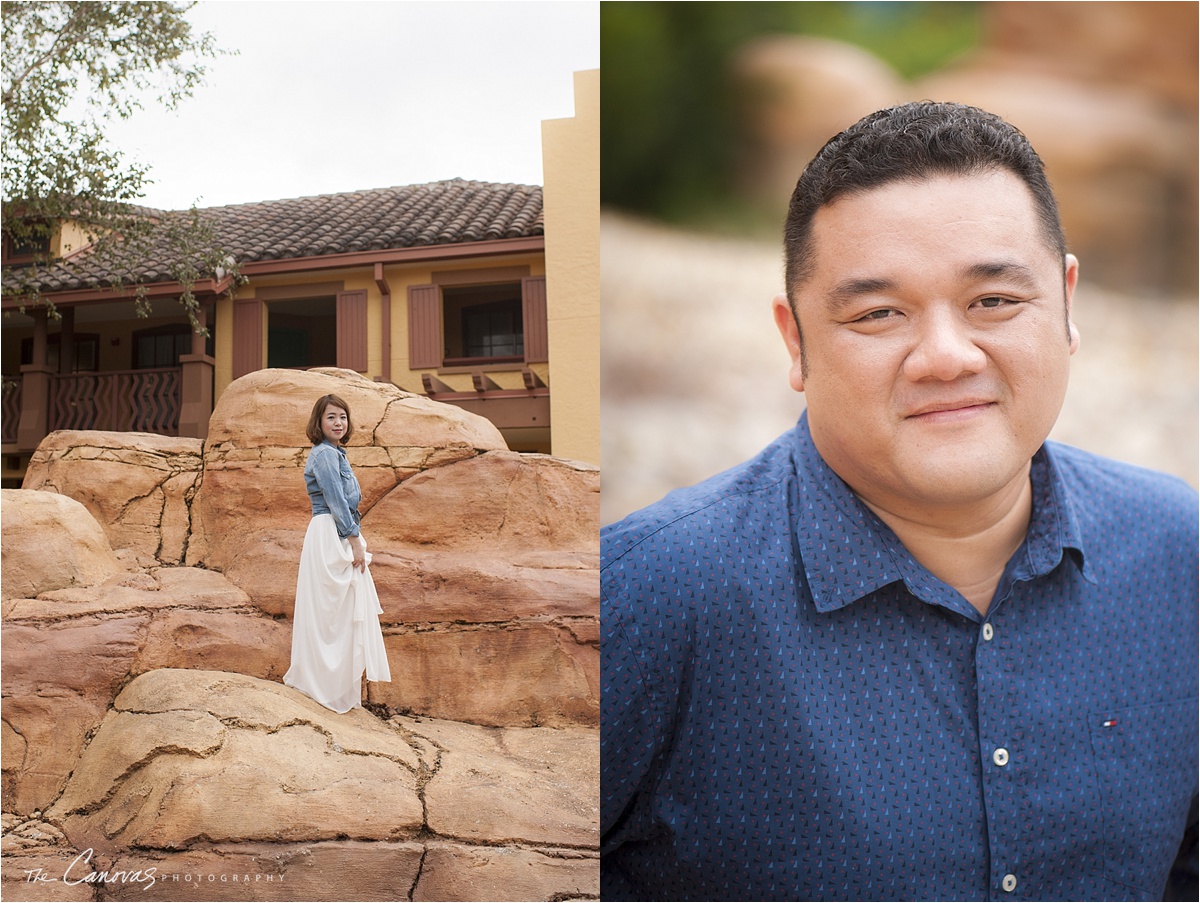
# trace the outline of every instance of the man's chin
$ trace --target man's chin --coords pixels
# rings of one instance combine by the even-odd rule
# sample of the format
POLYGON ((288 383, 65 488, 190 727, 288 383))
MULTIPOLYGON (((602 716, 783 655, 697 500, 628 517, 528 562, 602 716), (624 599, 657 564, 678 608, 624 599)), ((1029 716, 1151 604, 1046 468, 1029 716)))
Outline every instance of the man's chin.
POLYGON ((1029 455, 1022 458, 1019 454, 993 446, 990 450, 939 450, 897 464, 901 498, 916 507, 949 507, 960 508, 983 504, 1003 493, 1028 476, 1029 455))

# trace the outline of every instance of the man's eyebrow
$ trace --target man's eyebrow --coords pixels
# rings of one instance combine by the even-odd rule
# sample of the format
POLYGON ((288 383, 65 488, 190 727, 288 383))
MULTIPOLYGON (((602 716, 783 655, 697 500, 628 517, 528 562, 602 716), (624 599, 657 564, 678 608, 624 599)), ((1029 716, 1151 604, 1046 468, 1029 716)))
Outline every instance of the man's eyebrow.
POLYGON ((967 266, 960 272, 964 281, 980 281, 990 279, 1008 279, 1025 287, 1032 288, 1037 287, 1039 283, 1033 270, 1023 264, 1013 261, 1000 260, 980 262, 967 266))
MULTIPOLYGON (((1006 279, 1028 288, 1037 287, 1039 283, 1033 270, 1024 264, 1009 260, 975 262, 960 270, 960 279, 965 282, 974 282, 992 279, 1006 279)), ((884 277, 849 277, 838 282, 826 294, 827 306, 836 313, 863 296, 885 293, 898 288, 894 280, 884 277)))
POLYGON ((827 306, 835 313, 864 296, 886 292, 895 288, 896 284, 893 280, 881 277, 851 277, 842 280, 833 286, 826 296, 827 306))

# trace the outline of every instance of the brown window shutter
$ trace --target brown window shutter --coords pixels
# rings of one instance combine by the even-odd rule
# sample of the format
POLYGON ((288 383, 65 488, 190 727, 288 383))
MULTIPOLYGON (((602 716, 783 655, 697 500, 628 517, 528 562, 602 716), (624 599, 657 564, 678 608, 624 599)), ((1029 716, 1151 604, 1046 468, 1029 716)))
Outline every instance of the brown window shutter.
POLYGON ((235 299, 234 306, 233 329, 233 378, 238 378, 263 368, 262 353, 264 304, 259 298, 235 299))
POLYGON ((544 276, 522 278, 522 285, 524 345, 525 363, 548 362, 547 308, 546 297, 546 280, 544 276))
POLYGON ((443 359, 442 324, 440 290, 436 284, 408 287, 409 365, 409 369, 432 368, 440 367, 443 359))
POLYGON ((337 296, 336 307, 337 322, 336 327, 337 367, 364 373, 368 367, 367 310, 367 294, 365 290, 339 292, 337 296))

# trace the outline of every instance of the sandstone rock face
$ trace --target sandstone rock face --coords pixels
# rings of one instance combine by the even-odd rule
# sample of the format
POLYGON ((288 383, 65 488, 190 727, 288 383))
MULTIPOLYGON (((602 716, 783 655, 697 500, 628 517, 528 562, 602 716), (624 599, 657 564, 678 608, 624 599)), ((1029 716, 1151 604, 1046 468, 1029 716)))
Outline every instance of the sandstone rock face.
POLYGON ((83 505, 65 496, 50 492, 2 489, 3 562, 2 593, 4 599, 32 597, 44 592, 72 586, 90 586, 101 582, 122 570, 99 524, 83 505))
POLYGON ((290 900, 302 901, 393 901, 406 899, 422 870, 424 848, 417 842, 342 841, 295 844, 248 843, 216 845, 202 849, 176 852, 142 851, 115 856, 115 868, 131 871, 155 869, 156 885, 147 890, 144 882, 105 886, 109 900, 218 901, 290 900))
POLYGON ((403 478, 430 466, 475 455, 479 450, 506 449, 503 439, 491 422, 459 409, 405 392, 388 384, 375 383, 351 371, 320 367, 309 371, 261 370, 238 379, 223 393, 211 417, 204 455, 204 479, 193 505, 193 534, 187 561, 222 569, 237 582, 239 565, 247 575, 263 570, 244 541, 248 537, 298 528, 302 535, 312 514, 303 480, 303 467, 311 445, 304 432, 315 400, 326 394, 336 394, 349 404, 355 433, 346 449, 364 492, 361 510, 366 511, 403 478))
MULTIPOLYGON (((594 729, 492 729, 399 715, 386 722, 359 708, 338 716, 281 684, 224 672, 167 669, 142 674, 123 689, 81 757, 62 794, 40 819, 6 817, 6 852, 20 853, 16 865, 61 876, 81 854, 73 878, 95 869, 126 876, 105 883, 105 898, 151 900, 595 899, 598 895, 598 732, 594 729)), ((20 885, 6 860, 5 898, 30 899, 45 886, 20 885)))
POLYGON ((598 555, 598 537, 595 525, 600 474, 595 467, 540 455, 523 455, 505 451, 491 453, 423 472, 409 479, 378 502, 364 518, 364 531, 369 523, 378 539, 413 549, 445 549, 497 558, 527 558, 543 551, 598 555))
POLYGON ((232 667, 264 678, 279 679, 288 668, 291 630, 250 606, 248 597, 218 573, 186 568, 162 568, 146 573, 119 575, 97 586, 70 588, 42 594, 40 599, 8 600, 4 610, 3 649, 4 811, 25 815, 49 805, 60 792, 88 736, 102 720, 118 689, 131 676, 159 667, 232 667))
MULTIPOLYGON (((147 623, 129 674, 162 667, 217 667, 277 680, 287 668, 291 632, 281 619, 290 616, 302 542, 311 514, 301 475, 308 439, 297 440, 315 398, 331 392, 347 399, 359 433, 349 451, 364 488, 364 532, 375 555, 373 572, 383 605, 388 647, 405 679, 373 687, 370 699, 391 709, 491 725, 550 725, 598 722, 598 562, 599 472, 592 467, 549 457, 508 452, 493 427, 476 416, 338 371, 260 371, 234 383, 218 405, 201 469, 194 440, 170 440, 136 434, 59 432, 38 453, 30 481, 71 495, 113 521, 106 527, 123 546, 116 570, 134 571, 97 597, 87 593, 45 594, 65 581, 24 589, 18 594, 74 604, 73 613, 162 610, 147 623), (173 579, 169 570, 155 566, 187 550, 187 557, 221 572, 246 595, 233 604, 240 612, 203 612, 215 596, 192 606, 161 586, 173 579)), ((22 604, 10 618, 47 618, 47 609, 22 604)), ((180 568, 192 576, 210 572, 180 568)))
POLYGON ((92 431, 57 431, 46 436, 31 459, 22 488, 56 492, 81 502, 101 524, 113 549, 131 549, 166 564, 182 564, 190 527, 190 506, 200 474, 202 443, 199 439, 165 437, 153 434, 92 431))
POLYGON ((595 853, 557 850, 550 851, 489 847, 473 847, 448 843, 430 843, 427 848, 419 882, 412 897, 414 901, 475 900, 504 901, 549 900, 599 900, 598 857, 595 853))
POLYGON ((148 621, 147 615, 109 618, 84 617, 53 625, 6 622, 2 633, 4 675, 2 709, 6 738, 19 737, 11 753, 6 739, 3 788, 4 812, 27 814, 48 805, 57 796, 80 755, 88 732, 101 720, 118 687, 127 676, 148 621))
POLYGON ((386 623, 455 621, 477 623, 496 623, 520 617, 595 616, 597 599, 599 474, 596 468, 544 456, 494 452, 420 473, 399 485, 364 516, 362 527, 369 544, 379 552, 373 567, 386 623))
MULTIPOLYGON (((305 371, 270 369, 258 370, 235 381, 223 394, 210 422, 207 446, 241 448, 249 446, 310 448, 304 432, 314 403, 321 395, 336 394, 349 404, 356 435, 348 446, 438 450, 457 447, 472 450, 508 448, 498 430, 486 419, 399 389, 391 384, 374 382, 353 371, 335 368, 316 368, 305 371)), ((409 460, 417 463, 434 452, 418 457, 415 450, 409 460)))
POLYGON ((126 686, 85 752, 59 800, 48 812, 77 847, 107 852, 130 845, 177 850, 203 839, 216 843, 273 840, 397 840, 414 836, 422 824, 422 806, 416 790, 422 752, 361 708, 339 717, 300 693, 278 684, 231 673, 166 669, 145 674, 126 686))
POLYGON ((384 638, 389 660, 400 665, 393 668, 393 682, 368 684, 369 700, 396 710, 422 712, 436 717, 494 726, 596 724, 599 720, 599 645, 589 637, 583 641, 564 623, 537 621, 463 629, 446 626, 440 629, 385 628, 384 638))
POLYGON ((434 743, 441 752, 438 768, 424 788, 428 827, 442 837, 479 842, 500 838, 531 844, 557 844, 588 848, 599 844, 599 757, 594 732, 539 728, 498 730, 454 722, 396 717, 393 722, 434 743), (525 800, 525 804, 514 810, 512 800, 525 800))
POLYGON ((204 479, 195 497, 188 559, 220 570, 264 611, 274 616, 291 615, 301 548, 312 511, 303 484, 303 466, 310 447, 303 433, 314 400, 327 393, 340 395, 350 407, 356 431, 347 453, 363 488, 363 533, 375 558, 371 569, 383 607, 390 656, 404 679, 371 687, 371 700, 394 709, 491 725, 598 723, 598 646, 589 638, 598 610, 599 470, 546 456, 519 455, 506 450, 497 431, 483 419, 338 370, 286 371, 267 370, 238 379, 222 397, 212 421, 205 450, 204 479))
POLYGON ((3 837, 0 841, 0 853, 3 857, 3 872, 0 876, 0 888, 4 899, 32 901, 48 900, 89 901, 94 900, 94 889, 89 883, 74 880, 87 876, 89 869, 76 864, 81 852, 73 848, 59 829, 50 823, 37 819, 24 820, 9 814, 3 814, 3 837), (69 884, 63 881, 63 875, 68 876, 69 884))
MULTIPOLYGON (((311 446, 303 433, 314 400, 324 394, 339 394, 350 407, 356 430, 348 454, 364 489, 363 530, 375 558, 373 566, 390 653, 406 679, 374 687, 370 699, 392 709, 490 725, 547 725, 598 722, 598 565, 599 473, 597 468, 546 456, 512 454, 487 420, 339 369, 306 371, 261 370, 234 382, 216 407, 201 461, 199 441, 116 433, 60 432, 51 435, 36 454, 28 482, 71 496, 99 514, 130 570, 149 571, 180 558, 222 572, 260 613, 160 615, 140 650, 132 674, 160 666, 224 668, 275 679, 285 671, 290 641, 286 626, 269 619, 291 616, 300 554, 311 512, 302 469, 311 446)), ((147 609, 131 585, 114 588, 107 598, 147 609)))
POLYGON ((593 899, 599 896, 597 787, 598 773, 598 471, 552 458, 511 454, 487 421, 339 371, 267 371, 234 383, 200 456, 198 444, 129 434, 57 433, 39 451, 29 482, 56 491, 19 490, 4 495, 3 765, 4 861, 0 875, 4 899, 242 900, 593 899), (369 709, 338 716, 279 683, 289 664, 295 574, 310 511, 301 473, 309 445, 302 432, 314 399, 330 391, 347 399, 360 433, 349 453, 364 488, 364 532, 371 544, 394 683, 369 685, 369 709))
POLYGON ((391 660, 403 663, 402 677, 389 684, 371 684, 371 699, 400 710, 491 725, 526 725, 599 722, 598 644, 593 641, 598 591, 599 472, 593 468, 548 457, 493 452, 415 475, 379 501, 363 521, 364 536, 379 551, 371 568, 384 610, 385 638, 391 660))

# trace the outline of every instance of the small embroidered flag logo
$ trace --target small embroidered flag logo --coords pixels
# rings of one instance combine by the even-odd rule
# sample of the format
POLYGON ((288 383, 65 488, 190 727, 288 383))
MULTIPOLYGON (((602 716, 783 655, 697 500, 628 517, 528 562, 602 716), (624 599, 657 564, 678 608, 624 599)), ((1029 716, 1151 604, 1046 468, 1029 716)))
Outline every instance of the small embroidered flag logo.
POLYGON ((1117 719, 1113 718, 1105 721, 1102 724, 1103 727, 1111 727, 1117 725, 1117 719))

